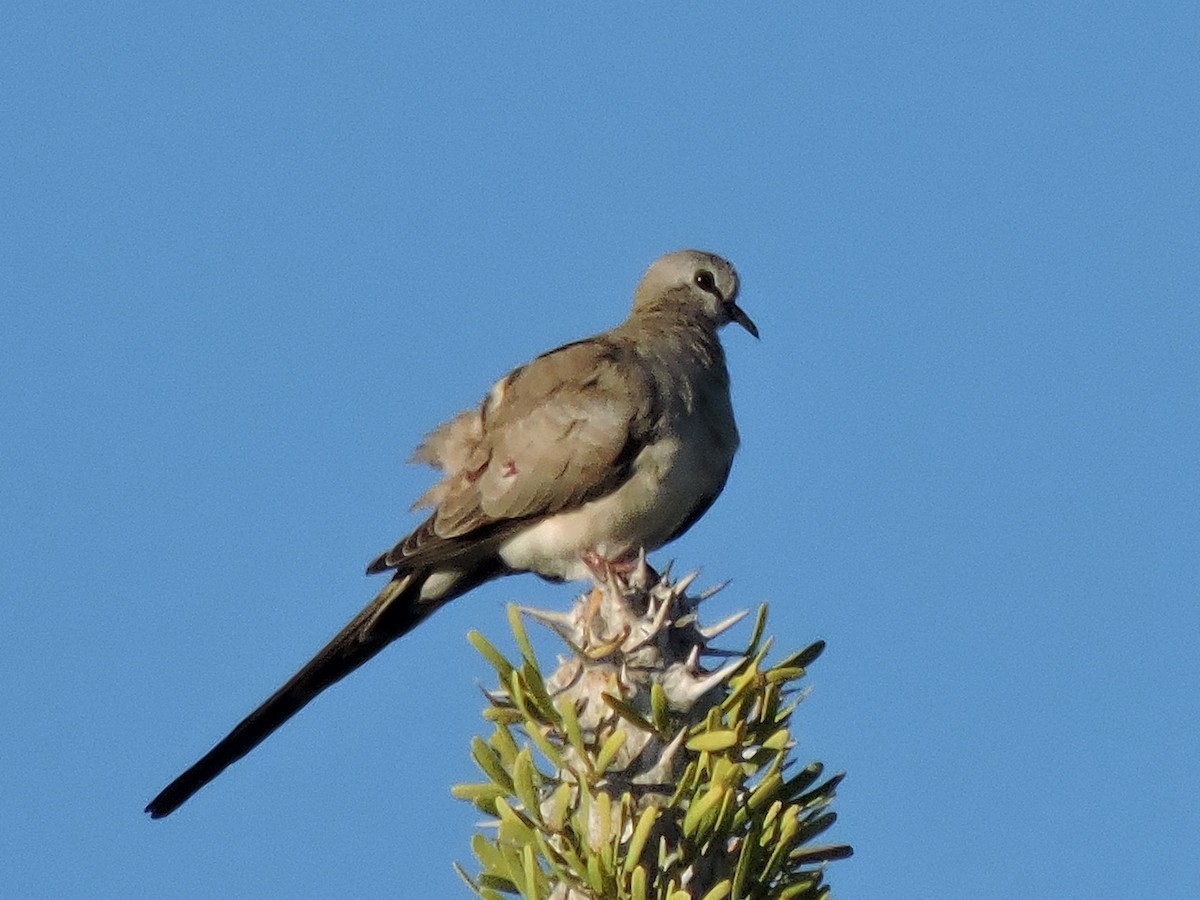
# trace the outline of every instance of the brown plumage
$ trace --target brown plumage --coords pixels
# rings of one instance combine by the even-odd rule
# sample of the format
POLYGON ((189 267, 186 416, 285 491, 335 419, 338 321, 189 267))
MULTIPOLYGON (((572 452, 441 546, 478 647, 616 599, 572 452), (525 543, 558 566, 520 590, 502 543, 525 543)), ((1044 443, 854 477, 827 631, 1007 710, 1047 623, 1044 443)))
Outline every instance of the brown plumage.
POLYGON ((629 319, 611 331, 545 353, 498 381, 477 409, 461 413, 427 435, 413 457, 441 470, 441 479, 416 502, 432 512, 418 528, 368 565, 368 573, 393 572, 385 588, 300 671, 150 802, 146 809, 155 819, 170 814, 229 765, 245 755, 328 686, 346 676, 444 604, 490 579, 525 570, 553 580, 587 578, 586 554, 617 561, 656 548, 683 532, 708 508, 723 488, 738 442, 730 401, 728 375, 717 329, 733 320, 757 336, 756 327, 737 305, 738 276, 726 260, 700 251, 679 251, 654 262, 639 285, 629 319))

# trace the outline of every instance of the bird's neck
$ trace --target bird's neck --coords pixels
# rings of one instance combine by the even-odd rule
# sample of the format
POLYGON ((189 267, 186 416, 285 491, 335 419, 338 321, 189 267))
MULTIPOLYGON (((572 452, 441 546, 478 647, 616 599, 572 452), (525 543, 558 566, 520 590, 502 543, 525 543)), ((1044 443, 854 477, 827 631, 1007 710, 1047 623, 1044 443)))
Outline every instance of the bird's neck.
POLYGON ((646 363, 647 370, 654 374, 661 396, 676 397, 690 408, 701 380, 712 382, 707 387, 727 391, 729 382, 725 353, 711 321, 698 316, 690 317, 676 309, 659 311, 652 309, 639 310, 636 322, 630 321, 622 329, 632 351, 646 363))

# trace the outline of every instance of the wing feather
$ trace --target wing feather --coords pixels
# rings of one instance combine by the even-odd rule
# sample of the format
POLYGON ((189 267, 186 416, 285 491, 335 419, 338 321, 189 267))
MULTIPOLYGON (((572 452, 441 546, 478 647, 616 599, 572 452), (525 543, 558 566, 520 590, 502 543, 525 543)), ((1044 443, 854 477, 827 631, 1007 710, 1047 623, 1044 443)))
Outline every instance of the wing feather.
POLYGON ((653 387, 644 380, 644 366, 622 364, 630 349, 603 337, 570 344, 540 356, 498 382, 477 410, 463 412, 431 433, 418 449, 415 458, 441 469, 444 477, 418 502, 434 509, 429 519, 368 567, 368 571, 448 563, 490 537, 502 540, 514 524, 576 506, 616 489, 628 475, 629 465, 649 436, 655 416, 653 387))

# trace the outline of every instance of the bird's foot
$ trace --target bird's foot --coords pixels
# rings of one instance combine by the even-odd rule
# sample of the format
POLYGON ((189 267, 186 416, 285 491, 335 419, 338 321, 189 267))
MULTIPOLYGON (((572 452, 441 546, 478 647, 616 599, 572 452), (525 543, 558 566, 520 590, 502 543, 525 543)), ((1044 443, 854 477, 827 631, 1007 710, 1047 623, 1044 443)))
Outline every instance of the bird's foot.
POLYGON ((626 580, 631 576, 644 570, 651 575, 658 575, 646 563, 645 551, 641 550, 612 559, 606 557, 594 551, 588 550, 580 553, 580 558, 596 580, 606 580, 612 575, 617 575, 626 580))
POLYGON ((657 582, 657 574, 646 564, 644 550, 614 559, 609 559, 593 551, 584 551, 580 555, 583 562, 592 573, 596 583, 589 594, 584 608, 583 629, 586 655, 593 659, 603 658, 623 645, 630 633, 627 625, 616 635, 605 633, 604 625, 608 618, 602 609, 606 596, 604 585, 610 585, 624 595, 632 583, 646 581, 648 575, 657 582))
POLYGON ((607 580, 612 572, 616 572, 621 564, 620 560, 611 560, 593 550, 585 550, 580 553, 580 559, 591 573, 594 579, 598 582, 607 580))

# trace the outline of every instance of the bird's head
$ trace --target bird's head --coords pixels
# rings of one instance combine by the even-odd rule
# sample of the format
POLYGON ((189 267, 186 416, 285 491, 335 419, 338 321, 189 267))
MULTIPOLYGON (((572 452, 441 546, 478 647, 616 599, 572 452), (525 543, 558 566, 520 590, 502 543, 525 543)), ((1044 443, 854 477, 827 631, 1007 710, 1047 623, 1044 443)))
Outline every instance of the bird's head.
POLYGON ((754 323, 736 303, 739 287, 738 275, 730 262, 714 254, 696 250, 683 250, 668 254, 656 260, 645 273, 635 293, 633 309, 634 314, 644 311, 661 310, 669 303, 694 315, 698 312, 714 329, 730 322, 736 322, 757 338, 758 330, 754 323))

